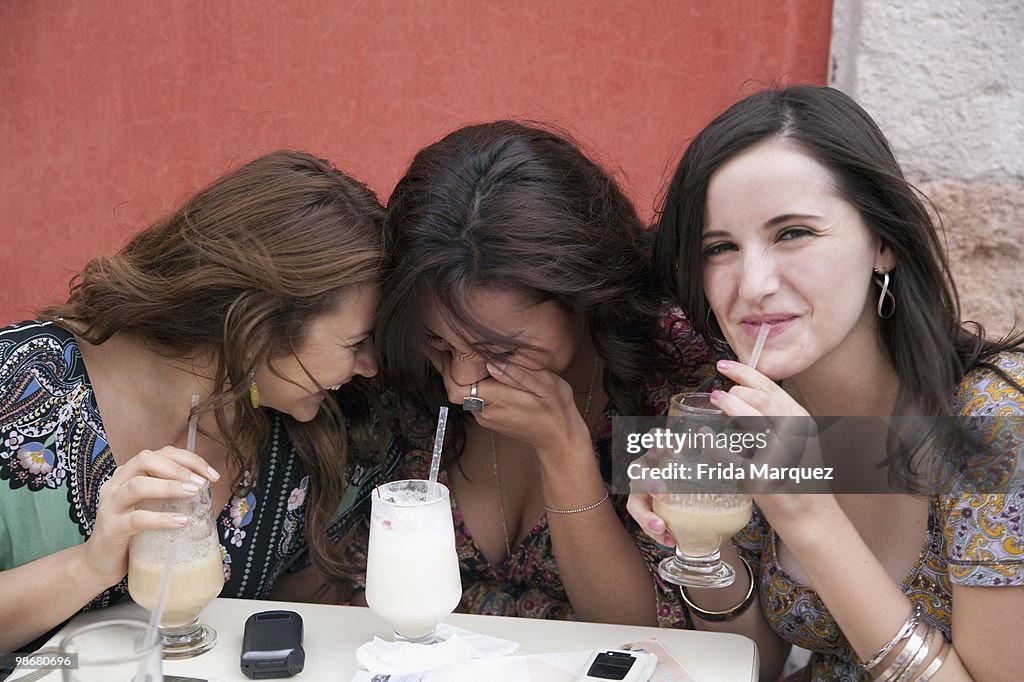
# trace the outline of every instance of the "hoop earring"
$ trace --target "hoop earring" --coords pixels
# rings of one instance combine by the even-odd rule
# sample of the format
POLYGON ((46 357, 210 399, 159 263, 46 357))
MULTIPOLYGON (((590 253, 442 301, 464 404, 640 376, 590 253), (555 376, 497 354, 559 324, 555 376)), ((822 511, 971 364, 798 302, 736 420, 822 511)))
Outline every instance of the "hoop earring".
POLYGON ((888 272, 884 272, 874 269, 875 276, 873 281, 881 287, 881 291, 877 302, 876 311, 879 318, 884 319, 890 319, 894 315, 896 307, 896 300, 893 293, 890 290, 890 276, 888 272), (888 310, 885 309, 885 302, 887 298, 889 302, 888 310))
POLYGON ((716 345, 727 348, 729 343, 723 337, 715 335, 711 321, 712 310, 709 305, 707 309, 706 320, 705 320, 708 331, 707 336, 709 341, 716 345))
POLYGON ((249 396, 251 405, 255 409, 259 409, 260 405, 260 397, 259 390, 255 382, 255 367, 250 374, 250 379, 249 396))

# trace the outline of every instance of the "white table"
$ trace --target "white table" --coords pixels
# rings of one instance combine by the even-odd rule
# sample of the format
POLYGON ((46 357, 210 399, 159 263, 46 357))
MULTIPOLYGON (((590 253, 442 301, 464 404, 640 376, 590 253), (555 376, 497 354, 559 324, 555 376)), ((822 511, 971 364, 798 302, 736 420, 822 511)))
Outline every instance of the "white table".
MULTIPOLYGON (((240 672, 239 659, 244 624, 249 615, 265 610, 280 609, 297 611, 304 620, 305 670, 294 678, 299 682, 349 682, 357 669, 354 651, 374 636, 390 638, 391 632, 386 623, 366 608, 360 607, 218 598, 204 610, 200 619, 218 631, 218 641, 213 650, 192 659, 163 661, 164 673, 228 682, 245 682, 249 679, 240 672)), ((655 637, 690 672, 697 682, 757 682, 758 656, 754 641, 740 635, 645 627, 454 614, 444 622, 469 630, 519 642, 522 654, 569 652, 614 647, 655 637)), ((69 628, 93 621, 125 617, 146 620, 147 613, 132 602, 81 614, 71 621, 69 628)), ((58 670, 43 678, 48 682, 61 680, 58 670)), ((59 633, 50 644, 60 640, 59 633)))

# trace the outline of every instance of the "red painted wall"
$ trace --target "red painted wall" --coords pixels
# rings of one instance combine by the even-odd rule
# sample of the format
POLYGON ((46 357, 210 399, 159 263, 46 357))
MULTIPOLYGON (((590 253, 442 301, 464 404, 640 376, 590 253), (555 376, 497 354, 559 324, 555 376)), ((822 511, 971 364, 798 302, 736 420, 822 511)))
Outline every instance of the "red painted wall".
POLYGON ((66 295, 68 278, 92 256, 116 249, 132 233, 222 172, 265 151, 287 146, 317 153, 367 182, 385 199, 416 150, 462 124, 506 116, 526 117, 556 123, 569 129, 624 181, 643 214, 650 215, 660 186, 688 140, 711 116, 741 95, 767 82, 825 82, 832 7, 828 0, 667 0, 624 3, 618 0, 479 2, 472 0, 162 2, 155 0, 19 0, 0 5, 0 325, 29 317, 36 307, 66 295))

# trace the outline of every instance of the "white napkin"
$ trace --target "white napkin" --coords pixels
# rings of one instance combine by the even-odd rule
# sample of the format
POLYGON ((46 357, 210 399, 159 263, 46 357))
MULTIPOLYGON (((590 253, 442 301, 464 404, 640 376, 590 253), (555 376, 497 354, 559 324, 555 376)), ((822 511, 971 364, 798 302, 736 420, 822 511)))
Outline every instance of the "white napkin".
POLYGON ((476 659, 510 656, 519 650, 519 644, 512 641, 483 635, 442 623, 436 628, 440 642, 428 645, 387 641, 376 637, 356 650, 356 661, 372 675, 384 674, 395 675, 422 673, 455 663, 476 659))

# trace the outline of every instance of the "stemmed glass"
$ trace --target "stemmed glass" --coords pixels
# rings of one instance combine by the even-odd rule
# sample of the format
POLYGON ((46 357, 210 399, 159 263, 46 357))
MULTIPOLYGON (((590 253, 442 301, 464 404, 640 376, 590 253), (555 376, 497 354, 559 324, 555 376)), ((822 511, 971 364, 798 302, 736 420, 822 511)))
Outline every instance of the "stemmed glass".
POLYGON ((401 480, 380 486, 373 491, 372 498, 365 594, 369 608, 393 627, 395 640, 428 644, 436 641, 436 625, 453 611, 461 600, 462 589, 448 489, 442 484, 426 480, 401 480))
MULTIPOLYGON (((749 494, 728 492, 708 492, 704 493, 674 493, 657 496, 652 501, 653 511, 664 520, 669 532, 676 541, 675 555, 664 559, 658 566, 659 575, 668 582, 688 587, 719 588, 731 585, 735 579, 735 570, 720 558, 720 546, 723 540, 729 538, 746 526, 751 517, 752 499, 749 494)), ((730 418, 711 404, 709 393, 683 393, 672 396, 668 413, 670 426, 675 430, 684 429, 712 438, 726 428, 730 418)), ((695 450, 681 456, 687 460, 683 463, 694 471, 704 450, 695 450)), ((716 491, 729 486, 731 482, 715 480, 714 487, 716 491)))
POLYGON ((160 619, 159 628, 163 645, 163 657, 167 659, 191 658, 211 649, 216 642, 217 634, 213 628, 199 622, 199 613, 222 591, 224 580, 221 547, 218 540, 209 485, 204 487, 192 498, 149 500, 139 506, 144 509, 186 515, 189 520, 181 529, 140 532, 132 538, 129 553, 128 589, 133 600, 151 612, 156 607, 163 570, 170 564, 172 570, 165 606, 160 619))

